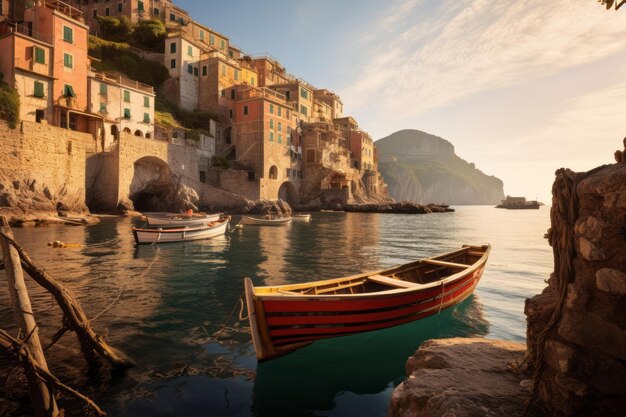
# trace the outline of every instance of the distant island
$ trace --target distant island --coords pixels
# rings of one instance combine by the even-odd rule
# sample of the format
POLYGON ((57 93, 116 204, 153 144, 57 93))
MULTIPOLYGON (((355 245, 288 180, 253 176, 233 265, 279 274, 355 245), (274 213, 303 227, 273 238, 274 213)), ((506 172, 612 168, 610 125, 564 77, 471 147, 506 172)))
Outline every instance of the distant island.
POLYGON ((444 203, 454 205, 472 205, 497 204, 504 199, 503 182, 494 176, 489 176, 455 154, 454 147, 448 140, 417 130, 409 129, 396 132, 375 142, 380 154, 379 169, 388 187, 390 196, 397 200, 421 203, 444 203))

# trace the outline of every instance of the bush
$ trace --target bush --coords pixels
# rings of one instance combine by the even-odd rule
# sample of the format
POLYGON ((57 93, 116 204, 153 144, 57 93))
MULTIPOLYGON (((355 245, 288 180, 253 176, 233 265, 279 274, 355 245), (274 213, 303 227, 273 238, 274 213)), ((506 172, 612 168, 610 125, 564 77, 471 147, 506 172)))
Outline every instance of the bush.
POLYGON ((131 39, 133 43, 143 48, 152 50, 154 51, 163 52, 164 46, 164 41, 166 37, 166 30, 164 24, 159 20, 146 20, 144 21, 140 21, 132 33, 131 39))
POLYGON ((98 36, 104 39, 117 42, 127 42, 133 28, 131 22, 127 17, 123 16, 119 19, 111 16, 97 16, 96 19, 98 27, 98 36))
POLYGON ((4 82, 4 74, 0 73, 0 118, 7 120, 9 127, 15 129, 19 121, 20 113, 20 100, 19 95, 16 89, 12 88, 4 82))
POLYGON ((162 94, 157 93, 155 105, 155 113, 159 112, 163 114, 170 114, 173 119, 181 126, 187 129, 206 131, 210 131, 210 119, 216 120, 217 118, 214 114, 207 112, 188 111, 180 108, 175 104, 166 99, 162 94))
POLYGON ((126 43, 119 43, 103 40, 96 37, 90 36, 89 41, 89 55, 100 60, 100 62, 93 62, 93 67, 99 71, 116 71, 124 74, 128 77, 146 84, 152 85, 156 88, 163 84, 169 77, 169 72, 167 68, 160 63, 142 58, 137 54, 130 50, 130 46, 126 43))

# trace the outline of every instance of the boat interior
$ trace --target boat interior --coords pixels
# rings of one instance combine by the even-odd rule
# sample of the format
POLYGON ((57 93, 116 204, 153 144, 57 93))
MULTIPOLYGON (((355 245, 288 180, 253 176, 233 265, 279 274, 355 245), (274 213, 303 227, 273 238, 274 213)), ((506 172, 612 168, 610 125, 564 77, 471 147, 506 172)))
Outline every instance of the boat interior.
POLYGON ((468 246, 460 250, 435 257, 414 262, 400 266, 374 274, 368 274, 336 279, 273 287, 255 287, 255 294, 308 295, 328 295, 357 294, 386 291, 393 289, 411 288, 443 280, 470 267, 480 259, 488 249, 488 246, 468 246))

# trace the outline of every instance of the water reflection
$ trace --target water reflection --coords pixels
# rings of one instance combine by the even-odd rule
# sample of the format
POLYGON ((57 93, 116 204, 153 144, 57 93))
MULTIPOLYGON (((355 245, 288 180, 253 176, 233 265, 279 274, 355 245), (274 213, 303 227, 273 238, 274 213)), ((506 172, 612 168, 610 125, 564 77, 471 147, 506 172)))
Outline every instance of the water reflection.
POLYGON ((489 327, 482 314, 482 307, 476 298, 472 297, 456 307, 446 310, 438 316, 384 330, 319 341, 280 358, 258 364, 254 387, 254 398, 252 408, 256 416, 299 416, 316 415, 315 410, 330 410, 334 408, 336 398, 346 391, 359 395, 376 394, 385 391, 392 380, 398 382, 403 377, 405 361, 423 341, 434 338, 488 334, 489 327))

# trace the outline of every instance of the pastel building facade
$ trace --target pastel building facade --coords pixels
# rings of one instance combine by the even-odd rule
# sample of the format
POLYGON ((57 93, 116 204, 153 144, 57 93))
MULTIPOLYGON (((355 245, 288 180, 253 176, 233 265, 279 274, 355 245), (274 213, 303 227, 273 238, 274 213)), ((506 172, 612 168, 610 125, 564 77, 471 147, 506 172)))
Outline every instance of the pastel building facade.
POLYGON ((108 147, 118 139, 121 132, 145 138, 154 138, 154 104, 155 94, 152 86, 146 85, 119 75, 100 73, 91 73, 89 77, 89 112, 102 116, 103 122, 103 132, 104 148, 108 147))
POLYGON ((167 22, 171 21, 180 24, 185 24, 191 20, 187 12, 175 6, 171 0, 71 0, 73 6, 81 10, 84 14, 85 22, 90 26, 92 33, 97 33, 97 16, 107 16, 119 18, 124 17, 128 18, 132 24, 144 20, 157 19, 167 22))
POLYGON ((167 80, 164 86, 164 90, 167 96, 171 97, 181 108, 192 111, 198 109, 200 66, 200 61, 202 54, 207 52, 204 48, 196 42, 184 36, 174 35, 166 39, 165 43, 164 64, 169 71, 171 78, 167 80))

